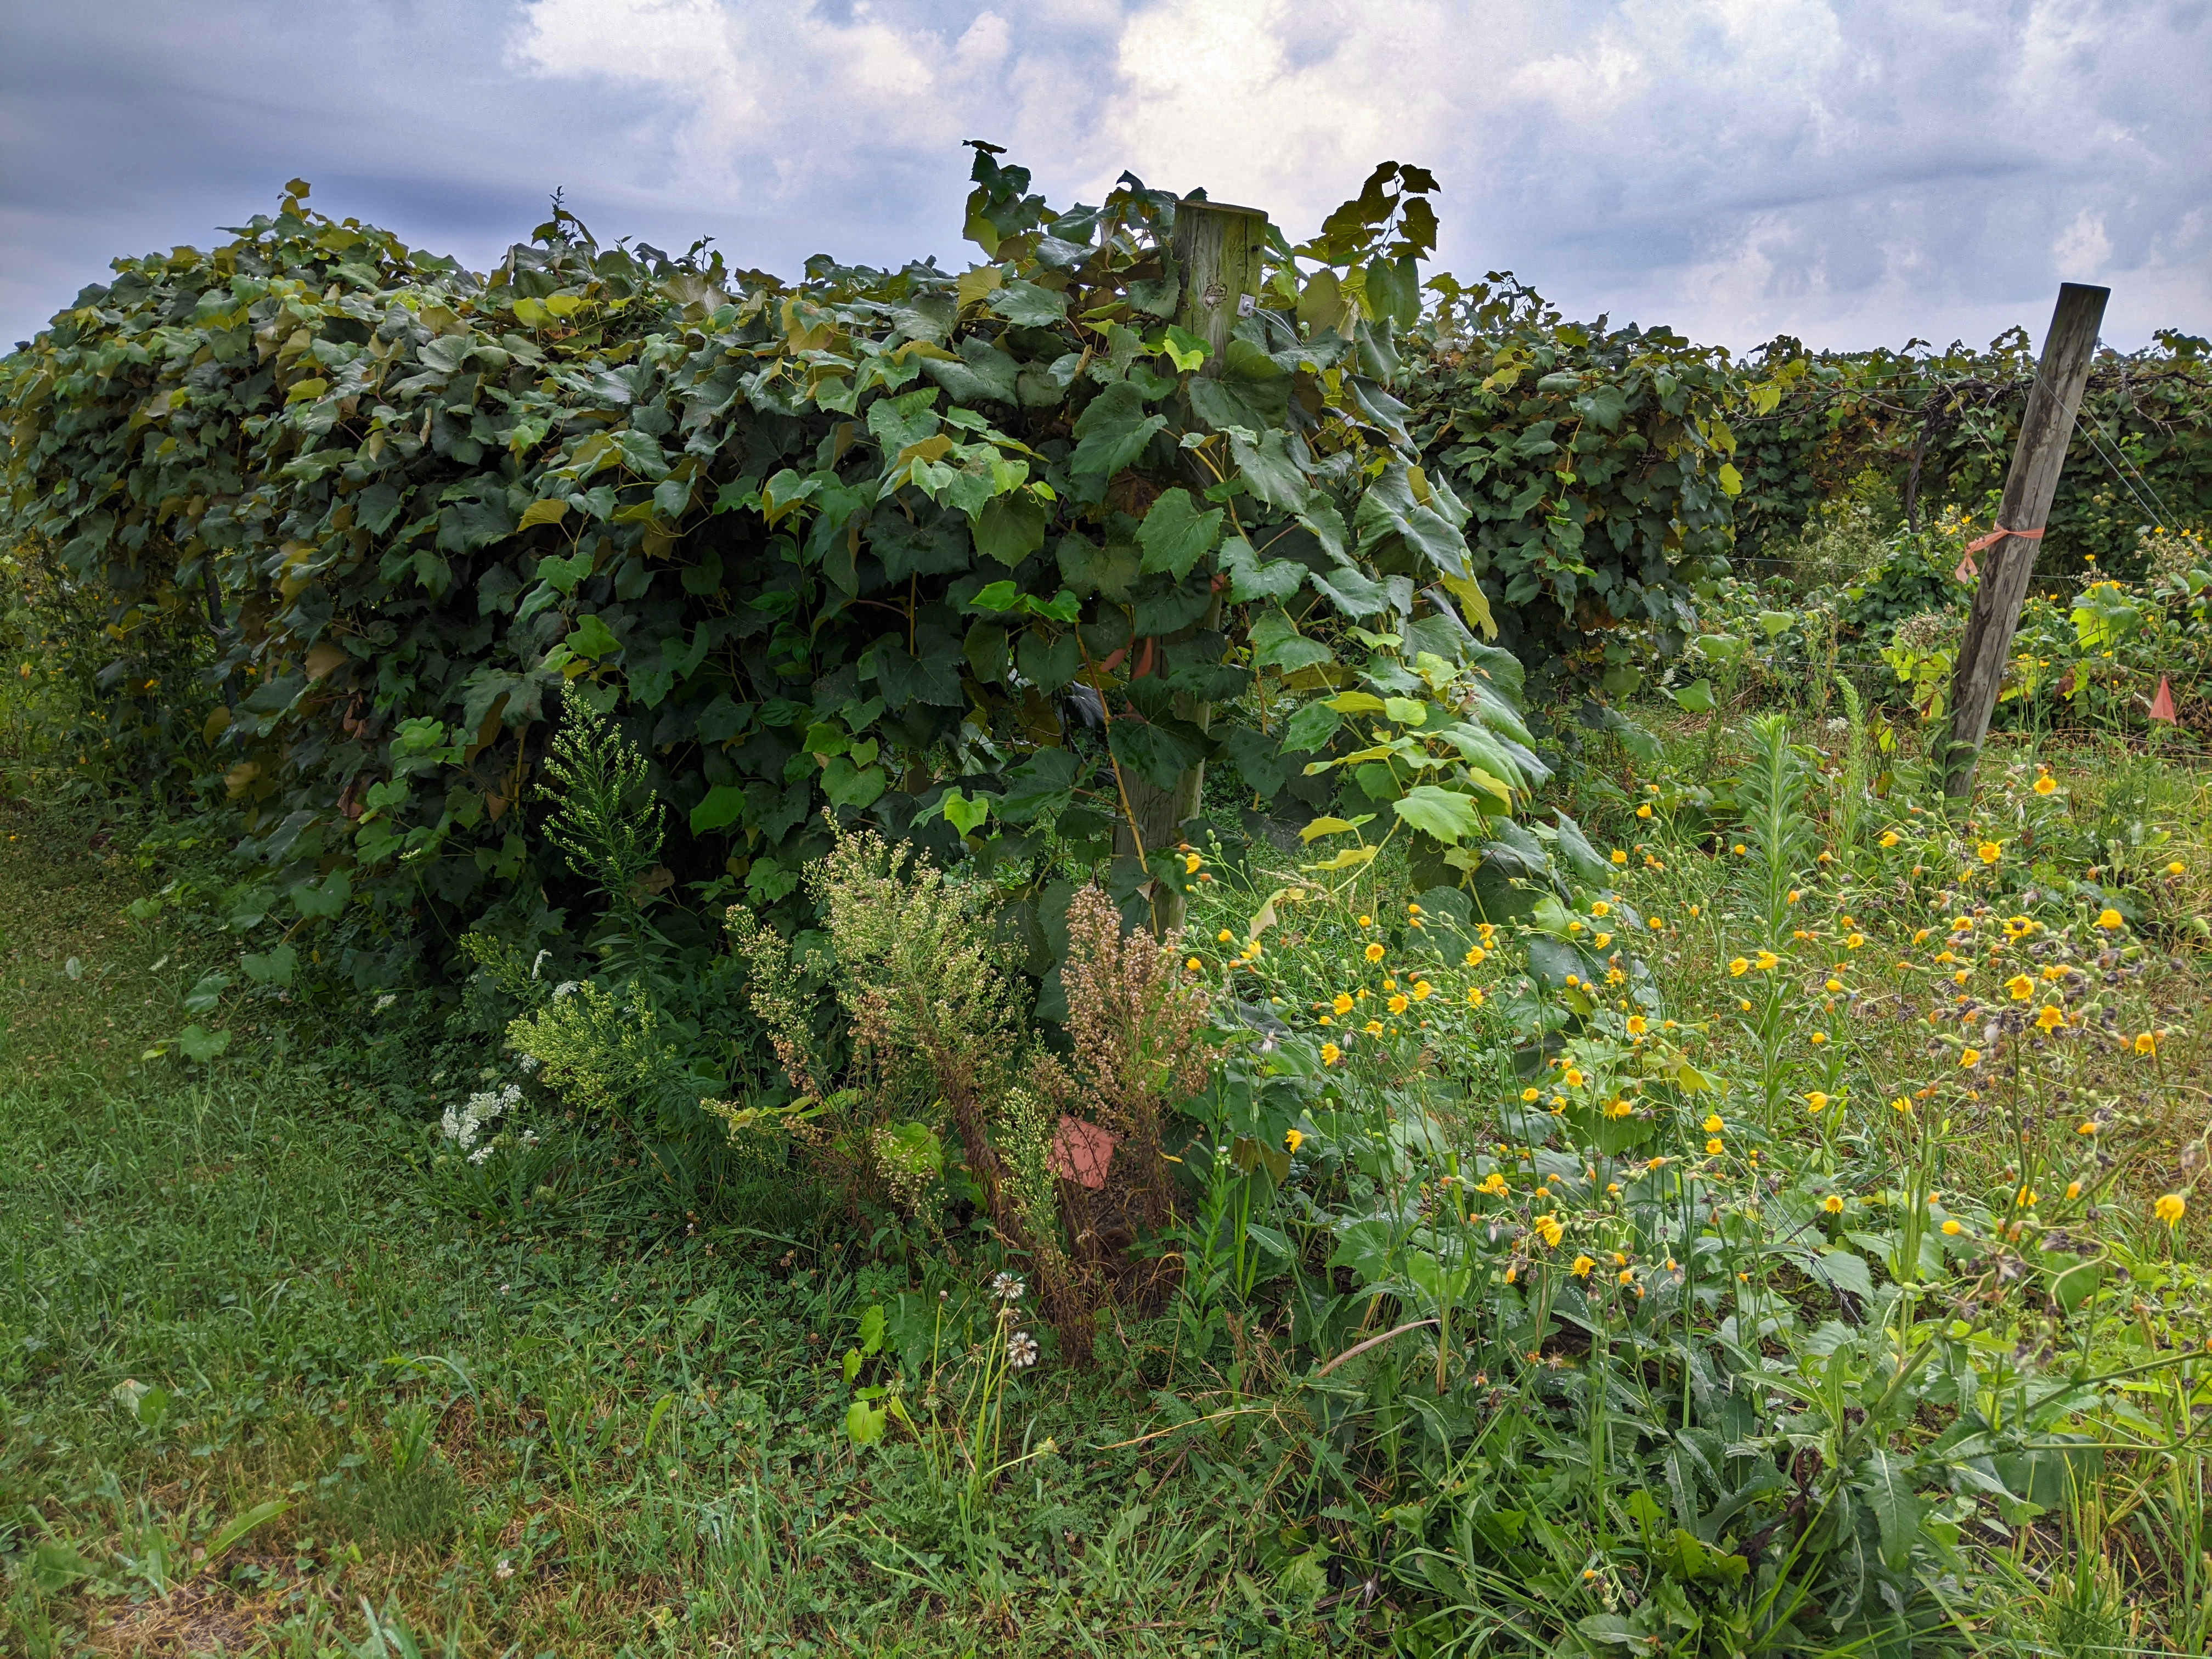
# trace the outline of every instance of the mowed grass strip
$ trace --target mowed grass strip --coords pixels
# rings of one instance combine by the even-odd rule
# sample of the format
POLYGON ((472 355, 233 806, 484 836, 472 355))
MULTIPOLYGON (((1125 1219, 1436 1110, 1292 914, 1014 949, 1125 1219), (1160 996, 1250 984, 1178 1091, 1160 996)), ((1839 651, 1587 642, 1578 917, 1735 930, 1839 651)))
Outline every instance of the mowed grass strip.
MULTIPOLYGON (((0 1085, 0 1553, 8 1568, 0 1648, 10 1653, 339 1654, 364 1641, 363 1599, 435 1650, 471 1654, 1211 1652, 1223 1627, 1249 1625, 1283 1652, 1322 1651, 1232 1568, 1268 1515, 1264 1479, 1174 1445, 1025 1463, 1018 1502, 968 1514, 905 1445, 857 1455, 842 1434, 837 1359, 866 1304, 908 1283, 787 1197, 786 1240, 681 1215, 643 1178, 610 1183, 602 1160, 555 1161, 507 1224, 439 1208, 424 1178, 428 1125, 384 1109, 348 1076, 244 1050, 204 1068, 137 1056, 184 1021, 179 998, 198 972, 172 940, 124 920, 137 878, 96 830, 14 808, 0 854, 8 1044, 0 1085)), ((1041 1376, 1025 1407, 1036 1441, 1101 1444, 1141 1431, 1142 1386, 1041 1376)))

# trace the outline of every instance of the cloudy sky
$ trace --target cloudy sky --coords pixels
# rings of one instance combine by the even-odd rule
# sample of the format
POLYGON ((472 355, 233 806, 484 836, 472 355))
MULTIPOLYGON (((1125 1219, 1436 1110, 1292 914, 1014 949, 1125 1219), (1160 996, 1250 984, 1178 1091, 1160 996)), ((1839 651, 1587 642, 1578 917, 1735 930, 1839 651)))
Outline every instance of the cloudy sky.
POLYGON ((28 335, 116 255, 196 242, 272 204, 284 179, 306 175, 325 210, 368 218, 482 267, 535 223, 556 186, 596 232, 677 247, 708 234, 734 263, 791 272, 816 251, 878 264, 932 254, 957 267, 969 137, 1004 143, 1055 203, 1097 199, 1125 167, 1151 182, 1262 207, 1298 237, 1385 157, 1428 165, 1442 182, 1442 270, 1513 269, 1575 314, 1658 324, 1744 349, 1782 331, 1833 347, 1988 337, 2017 321, 2040 334, 2061 279, 2112 286, 2106 338, 2135 347, 2161 326, 2212 335, 2212 0, 7 0, 0 7, 0 346, 28 335))

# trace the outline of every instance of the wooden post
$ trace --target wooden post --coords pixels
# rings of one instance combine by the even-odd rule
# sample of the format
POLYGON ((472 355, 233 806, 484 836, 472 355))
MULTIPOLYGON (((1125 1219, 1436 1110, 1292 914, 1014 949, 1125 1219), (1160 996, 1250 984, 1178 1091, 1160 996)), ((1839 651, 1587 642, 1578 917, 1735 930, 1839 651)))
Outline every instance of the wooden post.
POLYGON ((2018 437, 1995 527, 2008 532, 1987 549, 1952 679, 1949 726, 1940 747, 1943 793, 1954 801, 1971 797, 1975 766, 1993 713, 2035 559, 2036 550, 2061 475, 2110 291, 2106 288, 2063 283, 2018 437))
MULTIPOLYGON (((1200 201, 1178 202, 1170 247, 1182 279, 1176 325, 1206 342, 1208 356, 1199 374, 1218 377, 1234 324, 1255 310, 1267 216, 1259 210, 1200 201)), ((1135 857, 1139 843, 1149 856, 1179 844, 1184 823, 1200 813, 1205 769, 1202 762, 1179 775, 1173 788, 1161 789, 1127 769, 1121 778, 1133 819, 1116 827, 1115 852, 1120 856, 1135 857)), ((1168 673, 1178 647, 1219 626, 1220 600, 1218 593, 1200 622, 1158 643, 1132 640, 1128 660, 1136 672, 1168 673)), ((1170 882, 1164 891, 1155 887, 1151 902, 1155 934, 1161 937, 1182 926, 1188 908, 1179 882, 1170 882)), ((1176 694, 1173 711, 1204 730, 1210 725, 1211 705, 1185 693, 1176 694)))
POLYGON ((1180 271, 1182 284, 1176 322, 1206 342, 1210 355, 1200 372, 1209 377, 1219 376, 1231 327, 1255 309, 1267 216, 1262 210, 1221 204, 1188 200, 1178 204, 1170 249, 1180 271))

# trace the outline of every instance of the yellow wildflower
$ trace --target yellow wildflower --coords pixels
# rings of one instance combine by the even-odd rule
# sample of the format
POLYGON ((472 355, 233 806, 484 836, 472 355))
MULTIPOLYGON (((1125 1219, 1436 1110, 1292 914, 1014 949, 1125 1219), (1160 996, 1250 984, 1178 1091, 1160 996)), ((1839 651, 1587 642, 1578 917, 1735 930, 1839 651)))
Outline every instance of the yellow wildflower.
POLYGON ((1831 1194, 1823 1201, 1823 1210, 1831 1214, 1840 1214, 1844 1207, 1844 1201, 1840 1195, 1831 1194))
POLYGON ((1325 1042, 1321 1050, 1321 1056, 1325 1066, 1334 1066, 1341 1057, 1342 1051, 1334 1042, 1325 1042))
POLYGON ((2134 1041, 2133 1048, 2136 1054, 2144 1055, 2154 1055, 2157 1048, 2157 1034, 2148 1031, 2139 1033, 2134 1041))
POLYGON ((2107 931, 2117 931, 2124 925, 2124 919, 2116 909, 2106 908, 2100 912, 2094 923, 2099 928, 2107 931))
POLYGON ((1385 954, 1384 945, 1378 942, 1372 942, 1364 947, 1364 955, 1366 961, 1372 963, 1381 961, 1385 954))
POLYGON ((1578 1255, 1571 1263, 1571 1270, 1577 1278, 1586 1279, 1596 1264, 1594 1259, 1586 1255, 1578 1255))
POLYGON ((2177 1225, 2185 1214, 2186 1200, 2182 1194, 2171 1193, 2159 1198, 2154 1206, 2154 1214, 2158 1220, 2169 1225, 2177 1225))
POLYGON ((2013 1000, 2026 1001, 2033 995, 2035 987, 2035 981, 2022 972, 2004 981, 2004 988, 2013 1000))

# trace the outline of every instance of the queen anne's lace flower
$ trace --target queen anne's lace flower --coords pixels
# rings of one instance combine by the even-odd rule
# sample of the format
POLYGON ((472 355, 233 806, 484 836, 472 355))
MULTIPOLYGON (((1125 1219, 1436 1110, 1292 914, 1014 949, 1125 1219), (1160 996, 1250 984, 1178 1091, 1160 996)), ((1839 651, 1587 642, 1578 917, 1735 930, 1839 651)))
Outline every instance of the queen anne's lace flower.
POLYGON ((471 1163, 481 1164, 493 1149, 485 1138, 486 1127, 512 1109, 520 1104, 523 1097, 520 1085, 510 1083, 500 1090, 476 1091, 460 1108, 447 1106, 441 1118, 441 1132, 458 1151, 471 1154, 471 1163))

